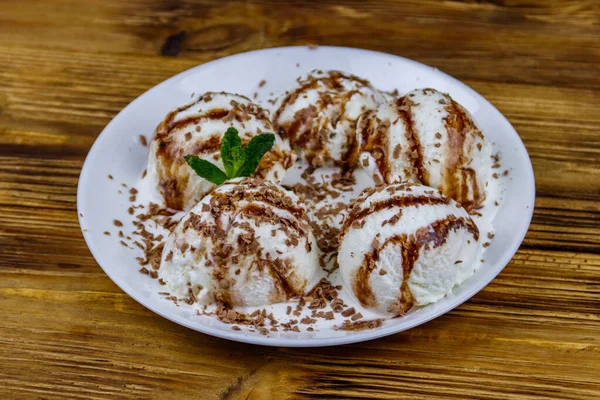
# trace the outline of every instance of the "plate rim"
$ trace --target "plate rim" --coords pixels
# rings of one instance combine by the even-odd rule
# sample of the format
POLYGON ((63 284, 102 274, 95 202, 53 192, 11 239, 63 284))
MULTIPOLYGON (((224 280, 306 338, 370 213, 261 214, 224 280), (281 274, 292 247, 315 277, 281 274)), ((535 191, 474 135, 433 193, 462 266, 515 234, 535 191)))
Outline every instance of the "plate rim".
POLYGON ((478 293, 500 274, 512 259, 521 246, 530 226, 535 206, 535 178, 529 154, 520 136, 510 122, 490 101, 466 84, 436 68, 398 55, 377 51, 351 47, 319 45, 315 50, 352 51, 360 55, 374 55, 400 59, 415 66, 435 69, 443 77, 464 88, 479 100, 488 104, 491 108, 507 125, 512 136, 511 143, 516 146, 527 167, 525 171, 518 172, 527 174, 526 179, 529 183, 527 202, 530 206, 523 213, 522 217, 526 219, 526 229, 520 232, 519 239, 512 247, 504 250, 501 260, 503 265, 490 277, 477 282, 464 298, 449 304, 435 313, 413 321, 405 326, 383 326, 377 329, 361 331, 351 335, 337 337, 308 339, 272 338, 260 335, 250 335, 235 331, 229 332, 201 324, 201 328, 191 323, 188 318, 168 314, 156 308, 150 303, 140 298, 134 293, 126 289, 99 262, 93 245, 86 234, 81 214, 83 190, 86 174, 90 167, 90 155, 98 145, 101 138, 122 114, 127 113, 130 107, 148 94, 196 72, 200 69, 238 58, 242 58, 251 55, 275 53, 285 51, 295 51, 309 48, 305 46, 293 46, 275 47, 238 53, 216 59, 197 65, 168 78, 139 95, 114 116, 95 139, 87 154, 78 178, 77 193, 77 212, 80 228, 88 249, 104 273, 126 294, 147 309, 172 322, 198 332, 220 338, 243 343, 277 347, 319 347, 350 344, 377 339, 411 329, 442 316, 470 299, 478 293))

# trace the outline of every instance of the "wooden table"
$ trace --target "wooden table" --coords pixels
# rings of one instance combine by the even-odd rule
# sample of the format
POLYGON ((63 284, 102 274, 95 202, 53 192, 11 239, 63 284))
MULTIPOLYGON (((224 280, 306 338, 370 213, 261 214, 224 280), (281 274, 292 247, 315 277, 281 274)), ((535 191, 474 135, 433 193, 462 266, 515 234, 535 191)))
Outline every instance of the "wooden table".
POLYGON ((195 399, 224 398, 459 398, 538 398, 583 399, 600 398, 600 3, 596 1, 363 1, 304 1, 293 5, 275 1, 158 1, 4 0, 0 8, 0 399, 48 398, 195 399), (101 130, 123 107, 147 89, 181 71, 216 58, 254 49, 307 43, 360 47, 396 54, 432 65, 462 80, 489 99, 508 117, 525 142, 535 169, 538 194, 533 222, 523 245, 509 265, 487 288, 459 308, 418 328, 375 341, 342 347, 309 349, 266 348, 225 341, 185 329, 150 312, 123 293, 99 268, 84 243, 76 216, 76 187, 80 169, 88 150, 101 130))

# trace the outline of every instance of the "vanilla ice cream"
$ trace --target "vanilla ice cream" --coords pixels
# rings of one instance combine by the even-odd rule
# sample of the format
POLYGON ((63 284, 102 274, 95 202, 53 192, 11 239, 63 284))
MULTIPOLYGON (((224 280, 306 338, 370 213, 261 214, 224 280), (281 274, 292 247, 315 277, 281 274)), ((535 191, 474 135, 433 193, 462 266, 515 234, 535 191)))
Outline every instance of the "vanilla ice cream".
POLYGON ((363 306, 390 316, 405 314, 413 305, 424 305, 438 301, 477 270, 480 264, 482 245, 479 240, 479 230, 463 207, 437 190, 425 186, 399 183, 367 190, 354 202, 341 230, 338 260, 342 280, 363 306))
POLYGON ((309 224, 304 207, 295 194, 262 179, 237 179, 225 183, 203 198, 180 222, 166 241, 158 273, 171 295, 204 305, 218 302, 230 306, 261 306, 284 301, 294 296, 298 296, 313 288, 321 277, 322 271, 319 265, 319 250, 309 224))
MULTIPOLYGON (((198 175, 187 165, 183 157, 187 155, 196 155, 211 162, 224 170, 220 155, 221 139, 228 128, 233 127, 237 129, 244 145, 259 133, 275 132, 267 112, 243 96, 223 92, 219 93, 208 92, 198 98, 194 102, 170 112, 157 128, 150 146, 147 173, 168 207, 177 210, 188 210, 217 186, 198 175)), ((255 175, 279 183, 284 176, 286 169, 292 165, 295 156, 291 150, 288 141, 276 134, 275 146, 263 156, 255 175)))
POLYGON ((375 108, 386 100, 382 94, 372 87, 368 81, 336 71, 316 71, 298 79, 298 85, 286 94, 277 105, 273 117, 274 123, 283 136, 289 138, 291 144, 304 160, 315 166, 327 165, 353 166, 358 158, 358 146, 356 130, 356 122, 361 113, 375 108))
POLYGON ((360 164, 374 175, 375 179, 389 183, 407 180, 440 189, 443 193, 459 202, 470 212, 482 206, 486 196, 486 184, 490 178, 492 161, 490 146, 468 112, 448 95, 432 89, 418 89, 410 92, 396 101, 382 105, 378 109, 364 113, 358 121, 358 130, 361 142, 360 164))

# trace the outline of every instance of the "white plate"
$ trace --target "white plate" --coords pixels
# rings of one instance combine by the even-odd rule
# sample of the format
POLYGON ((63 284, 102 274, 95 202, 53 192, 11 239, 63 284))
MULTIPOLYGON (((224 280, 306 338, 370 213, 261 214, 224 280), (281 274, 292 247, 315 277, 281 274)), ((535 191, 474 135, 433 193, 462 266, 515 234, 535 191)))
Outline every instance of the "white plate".
POLYGON ((434 68, 400 57, 382 53, 356 49, 332 47, 287 47, 248 52, 210 62, 176 75, 146 92, 122 110, 107 126, 91 148, 81 172, 78 189, 78 209, 83 235, 94 257, 109 277, 131 297, 152 311, 183 326, 218 337, 249 343, 278 346, 315 346, 338 345, 374 339, 402 331, 424 323, 449 311, 470 298, 488 284, 504 267, 516 252, 526 233, 533 213, 535 190, 533 171, 525 148, 517 133, 501 113, 479 94, 460 82, 434 68), (410 313, 403 317, 387 321, 378 329, 351 332, 328 329, 311 332, 282 332, 270 337, 243 331, 232 331, 231 326, 206 317, 196 318, 191 311, 160 298, 157 294, 160 290, 158 283, 139 273, 136 253, 121 246, 115 236, 104 236, 103 231, 114 231, 113 218, 127 220, 128 195, 116 193, 121 183, 136 186, 146 165, 146 149, 139 144, 140 133, 150 138, 155 128, 168 111, 189 101, 192 93, 198 94, 207 91, 226 91, 252 96, 258 89, 258 82, 266 79, 266 85, 259 90, 264 99, 271 92, 280 92, 289 88, 298 76, 314 69, 341 70, 370 80, 374 86, 382 90, 398 89, 401 94, 415 88, 430 87, 446 92, 470 111, 486 136, 494 143, 494 150, 500 152, 503 168, 512 171, 504 186, 501 205, 493 222, 495 237, 485 254, 485 264, 450 295, 438 302, 410 313), (115 179, 109 181, 107 174, 112 174, 115 179))

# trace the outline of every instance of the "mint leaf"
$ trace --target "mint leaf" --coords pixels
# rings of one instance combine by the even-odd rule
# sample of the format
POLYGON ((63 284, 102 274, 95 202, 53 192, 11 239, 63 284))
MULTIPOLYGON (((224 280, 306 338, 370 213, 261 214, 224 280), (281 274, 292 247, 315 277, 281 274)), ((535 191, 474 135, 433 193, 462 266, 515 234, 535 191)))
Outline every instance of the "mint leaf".
POLYGON ((229 128, 225 133, 221 142, 221 158, 225 168, 225 172, 210 162, 193 155, 188 155, 184 157, 188 165, 201 177, 217 185, 221 185, 228 179, 249 176, 255 172, 264 154, 272 148, 275 142, 275 135, 271 133, 266 133, 258 135, 252 138, 248 144, 243 147, 238 132, 235 128, 229 128))
POLYGON ((243 165, 246 159, 246 157, 245 153, 241 147, 237 147, 232 149, 233 163, 233 170, 231 175, 227 174, 232 178, 234 178, 240 176, 244 176, 239 174, 239 172, 243 165))
POLYGON ((217 185, 223 184, 227 179, 227 175, 221 170, 216 166, 208 161, 201 159, 198 156, 188 155, 185 156, 185 160, 190 167, 201 177, 206 179, 211 182, 217 185))
POLYGON ((236 164, 236 160, 239 155, 239 150, 241 150, 242 143, 237 130, 231 126, 225 133, 221 141, 221 158, 226 172, 228 177, 234 177, 237 169, 236 164))
POLYGON ((237 172, 236 177, 243 176, 250 176, 255 172, 264 154, 272 148, 275 142, 275 135, 271 133, 264 133, 253 137, 249 143, 242 148, 244 156, 243 162, 237 172))

